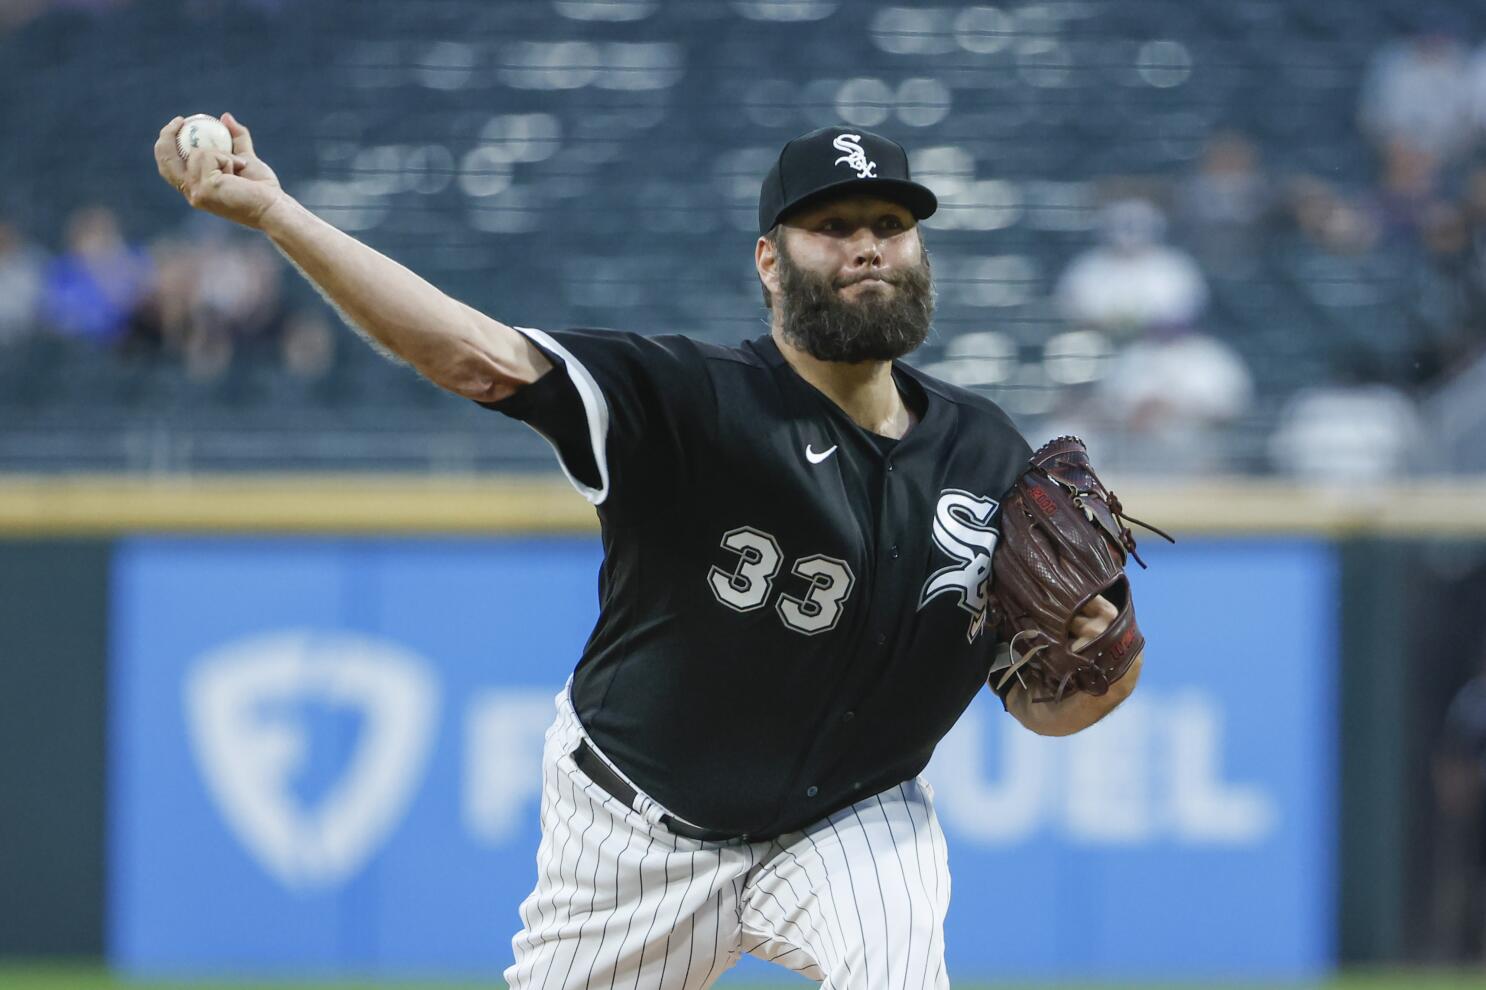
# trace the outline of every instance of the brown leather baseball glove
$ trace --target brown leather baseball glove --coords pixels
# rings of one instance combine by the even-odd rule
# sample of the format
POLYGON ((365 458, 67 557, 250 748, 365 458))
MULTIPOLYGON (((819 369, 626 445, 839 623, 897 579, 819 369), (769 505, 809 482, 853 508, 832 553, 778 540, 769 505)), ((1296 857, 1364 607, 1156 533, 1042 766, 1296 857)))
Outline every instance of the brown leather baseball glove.
POLYGON ((1068 435, 1049 442, 1033 454, 1028 468, 1002 500, 999 543, 993 556, 990 602, 1001 639, 1009 649, 992 668, 989 683, 1003 697, 1015 677, 1037 702, 1057 701, 1077 690, 1100 696, 1125 674, 1145 643, 1137 624, 1124 567, 1128 554, 1144 567, 1126 519, 1174 542, 1168 534, 1124 514, 1118 498, 1104 487, 1091 467, 1084 442, 1068 435), (1098 594, 1118 608, 1118 615, 1103 633, 1074 654, 1071 620, 1098 594))

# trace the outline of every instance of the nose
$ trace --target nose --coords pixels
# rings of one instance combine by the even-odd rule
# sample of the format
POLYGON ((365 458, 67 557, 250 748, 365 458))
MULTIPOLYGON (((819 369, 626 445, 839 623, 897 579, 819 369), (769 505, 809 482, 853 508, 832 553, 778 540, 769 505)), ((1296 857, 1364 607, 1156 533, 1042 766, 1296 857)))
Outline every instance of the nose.
POLYGON ((871 269, 881 267, 883 262, 880 241, 870 227, 864 226, 855 232, 848 243, 850 258, 849 267, 854 270, 866 268, 871 269))

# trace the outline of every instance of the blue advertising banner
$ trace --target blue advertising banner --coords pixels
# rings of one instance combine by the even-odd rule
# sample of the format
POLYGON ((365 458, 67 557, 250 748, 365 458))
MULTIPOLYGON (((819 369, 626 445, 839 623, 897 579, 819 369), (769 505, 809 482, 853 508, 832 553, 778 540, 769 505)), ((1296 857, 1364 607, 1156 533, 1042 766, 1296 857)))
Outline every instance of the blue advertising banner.
MULTIPOLYGON (((138 539, 122 543, 115 560, 111 662, 109 924, 111 962, 128 974, 264 973, 497 974, 509 961, 518 904, 534 883, 540 750, 553 705, 595 617, 599 545, 589 538, 456 540, 138 539)), ((1135 577, 1136 597, 1150 644, 1140 691, 1104 723, 1068 739, 1039 739, 1016 725, 988 692, 944 742, 927 772, 949 842, 955 892, 946 935, 954 977, 1306 977, 1328 968, 1332 955, 1335 561, 1325 543, 1222 541, 1153 549, 1153 568, 1135 577), (1246 614, 1267 616, 1265 627, 1233 627, 1238 600, 1246 614)), ((755 964, 747 975, 787 974, 755 964)))

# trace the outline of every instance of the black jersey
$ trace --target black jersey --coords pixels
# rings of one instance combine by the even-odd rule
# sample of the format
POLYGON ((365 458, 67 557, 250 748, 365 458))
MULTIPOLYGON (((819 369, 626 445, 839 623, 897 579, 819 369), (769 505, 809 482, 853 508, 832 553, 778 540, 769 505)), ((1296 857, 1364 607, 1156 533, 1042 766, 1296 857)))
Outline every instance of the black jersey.
POLYGON ((921 772, 937 744, 985 684, 996 642, 985 610, 999 499, 1024 467, 1031 450, 1003 412, 988 400, 895 362, 892 375, 919 422, 896 444, 864 430, 792 369, 769 336, 730 349, 681 338, 588 330, 524 332, 559 366, 493 408, 527 422, 551 441, 569 478, 598 507, 605 555, 600 578, 600 617, 574 674, 573 705, 592 740, 633 782, 676 815, 706 828, 761 837, 793 830, 921 772))

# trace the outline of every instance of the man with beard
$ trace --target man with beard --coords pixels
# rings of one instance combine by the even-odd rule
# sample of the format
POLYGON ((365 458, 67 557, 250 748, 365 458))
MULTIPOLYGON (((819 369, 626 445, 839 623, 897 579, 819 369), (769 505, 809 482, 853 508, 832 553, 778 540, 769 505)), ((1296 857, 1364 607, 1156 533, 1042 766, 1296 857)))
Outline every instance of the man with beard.
MULTIPOLYGON (((156 152, 160 172, 197 207, 264 231, 360 332, 446 389, 528 423, 552 443, 568 480, 598 508, 605 551, 598 622, 557 704, 545 749, 537 887, 525 901, 507 980, 512 988, 705 988, 746 952, 837 988, 947 988, 942 930, 950 889, 945 843, 922 772, 935 746, 986 683, 998 644, 986 611, 998 500, 1023 470, 1031 451, 1004 414, 986 399, 931 378, 897 361, 925 340, 933 309, 930 268, 917 223, 938 207, 933 193, 911 180, 905 151, 891 140, 855 129, 825 128, 789 141, 762 185, 755 263, 772 316, 770 334, 734 347, 608 331, 511 328, 472 310, 310 214, 280 190, 245 128, 229 115, 233 154, 195 150, 183 166, 174 149, 180 117, 163 128, 156 152)), ((1066 734, 1094 723, 1131 691, 1140 661, 1107 693, 1033 704, 1014 679, 1001 697, 1009 712, 1037 733, 1066 734)), ((1098 598, 1072 625, 1086 643, 1107 627, 1115 609, 1098 598)))

